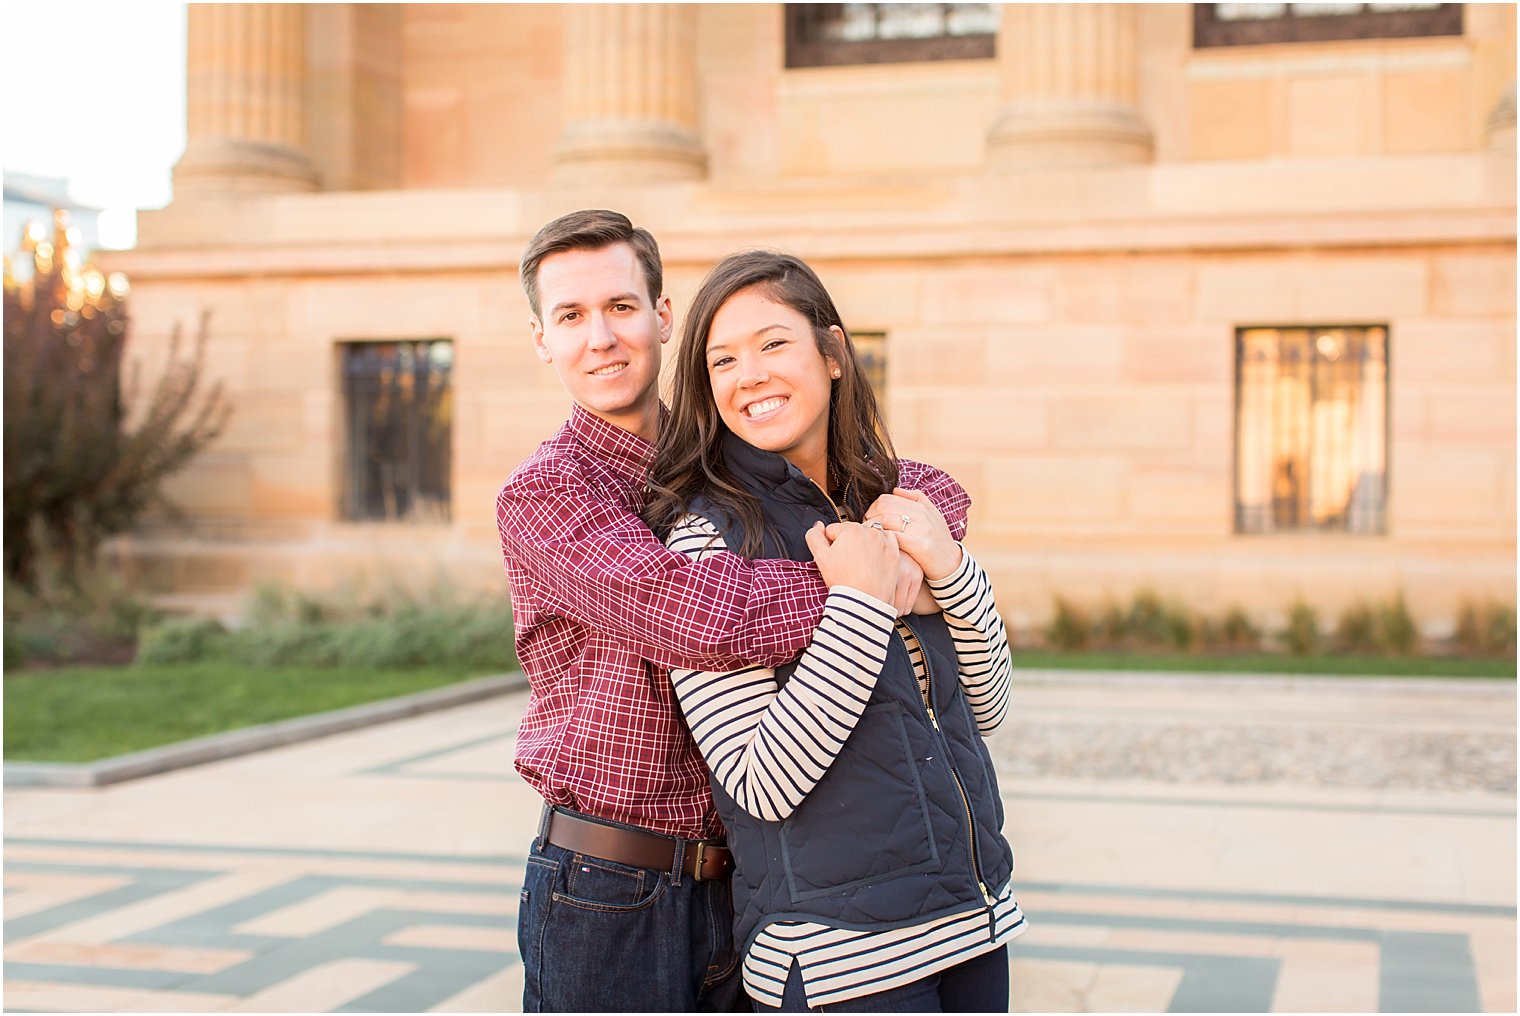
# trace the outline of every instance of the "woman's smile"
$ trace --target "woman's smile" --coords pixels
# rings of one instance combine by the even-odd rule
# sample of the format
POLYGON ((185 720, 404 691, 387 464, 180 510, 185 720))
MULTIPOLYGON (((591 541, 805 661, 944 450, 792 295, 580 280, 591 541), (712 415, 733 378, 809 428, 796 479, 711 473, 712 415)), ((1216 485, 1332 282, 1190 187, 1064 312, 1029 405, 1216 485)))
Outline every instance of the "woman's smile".
POLYGON ((751 422, 761 422, 771 417, 788 403, 789 398, 781 396, 774 396, 746 405, 742 411, 744 416, 751 422))

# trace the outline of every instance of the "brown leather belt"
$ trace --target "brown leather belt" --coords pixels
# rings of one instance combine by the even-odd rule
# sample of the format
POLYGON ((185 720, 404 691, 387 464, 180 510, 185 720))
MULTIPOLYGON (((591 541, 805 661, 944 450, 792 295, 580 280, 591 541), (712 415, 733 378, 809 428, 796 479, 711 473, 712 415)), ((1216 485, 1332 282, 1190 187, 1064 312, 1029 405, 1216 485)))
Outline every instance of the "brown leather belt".
MULTIPOLYGON (((632 866, 667 871, 672 870, 678 839, 649 832, 607 825, 558 809, 551 809, 544 827, 544 840, 550 844, 598 858, 632 866)), ((726 847, 714 840, 687 840, 682 871, 695 881, 726 879, 733 870, 732 854, 726 847)))

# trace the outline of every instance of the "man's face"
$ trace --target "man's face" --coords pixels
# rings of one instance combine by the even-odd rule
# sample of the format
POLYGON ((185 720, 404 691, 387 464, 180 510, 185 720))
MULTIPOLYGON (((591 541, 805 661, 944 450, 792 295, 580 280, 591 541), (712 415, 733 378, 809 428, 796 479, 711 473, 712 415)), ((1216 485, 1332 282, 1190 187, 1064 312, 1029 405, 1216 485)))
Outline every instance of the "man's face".
POLYGON ((551 255, 539 263, 538 281, 541 315, 529 320, 538 357, 553 366, 565 388, 580 407, 621 428, 638 434, 652 416, 658 400, 657 384, 660 367, 660 346, 671 337, 673 319, 668 296, 651 302, 644 274, 631 247, 622 243, 596 250, 574 250, 551 255))

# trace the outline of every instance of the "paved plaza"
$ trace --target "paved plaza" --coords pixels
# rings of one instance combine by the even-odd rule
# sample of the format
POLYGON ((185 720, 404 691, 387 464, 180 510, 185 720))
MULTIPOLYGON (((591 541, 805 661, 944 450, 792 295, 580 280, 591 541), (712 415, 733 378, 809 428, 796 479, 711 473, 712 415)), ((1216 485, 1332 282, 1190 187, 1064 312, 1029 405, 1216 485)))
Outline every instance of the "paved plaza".
MULTIPOLYGON (((993 741, 1018 862, 1017 886, 1032 929, 1012 949, 1014 1011, 1514 1011, 1516 1007, 1515 682, 1410 682, 1024 675, 1008 723, 993 741)), ((520 1007, 522 976, 513 933, 526 847, 539 813, 538 799, 511 770, 515 726, 527 696, 522 693, 243 757, 97 789, 18 789, 5 791, 4 1007, 9 1010, 202 1012, 511 1011, 520 1007)))

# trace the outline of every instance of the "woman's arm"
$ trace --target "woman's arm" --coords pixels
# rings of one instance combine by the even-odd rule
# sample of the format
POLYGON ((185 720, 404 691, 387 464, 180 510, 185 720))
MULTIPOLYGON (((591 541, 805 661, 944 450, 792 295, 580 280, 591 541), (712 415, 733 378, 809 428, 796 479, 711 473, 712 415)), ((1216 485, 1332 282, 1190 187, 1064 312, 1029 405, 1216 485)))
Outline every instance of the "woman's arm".
MULTIPOLYGON (((719 784, 746 812, 762 820, 781 821, 788 817, 823 777, 859 720, 883 667, 896 615, 890 604, 849 587, 837 585, 831 589, 818 628, 790 680, 780 689, 773 670, 758 665, 723 672, 672 670, 672 684, 693 736, 719 784)), ((667 545, 697 559, 724 552, 723 540, 707 520, 689 516, 674 528, 667 545)))
POLYGON ((940 607, 952 637, 959 665, 960 683, 979 729, 985 737, 1004 721, 1009 703, 1012 670, 1005 626, 998 612, 989 581, 978 563, 962 548, 961 563, 955 571, 938 581, 927 582, 940 607))

